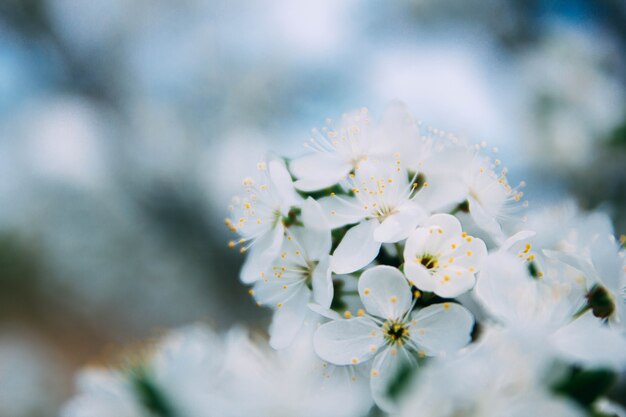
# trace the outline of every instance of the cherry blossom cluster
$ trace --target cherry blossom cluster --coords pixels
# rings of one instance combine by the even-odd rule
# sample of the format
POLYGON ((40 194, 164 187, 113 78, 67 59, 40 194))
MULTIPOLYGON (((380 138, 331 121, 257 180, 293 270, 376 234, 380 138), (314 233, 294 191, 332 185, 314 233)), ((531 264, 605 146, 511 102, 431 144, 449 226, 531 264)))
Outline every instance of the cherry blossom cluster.
POLYGON ((273 310, 268 343, 252 339, 240 328, 222 336, 198 326, 172 332, 135 366, 126 366, 124 371, 87 371, 79 380, 79 394, 66 408, 64 417, 99 416, 356 416, 377 415, 445 417, 462 416, 621 416, 623 411, 605 396, 615 375, 626 367, 626 267, 623 250, 606 215, 580 213, 571 201, 540 209, 528 209, 521 190, 525 184, 510 186, 506 169, 485 144, 472 145, 454 135, 419 124, 401 103, 392 103, 376 122, 366 109, 355 111, 312 131, 303 156, 289 160, 272 156, 257 164, 254 174, 242 180, 242 193, 233 199, 225 224, 235 236, 228 245, 246 256, 240 276, 257 305, 273 310), (106 408, 113 397, 120 408, 111 411, 106 408), (83 411, 91 406, 105 410, 90 414, 83 411))

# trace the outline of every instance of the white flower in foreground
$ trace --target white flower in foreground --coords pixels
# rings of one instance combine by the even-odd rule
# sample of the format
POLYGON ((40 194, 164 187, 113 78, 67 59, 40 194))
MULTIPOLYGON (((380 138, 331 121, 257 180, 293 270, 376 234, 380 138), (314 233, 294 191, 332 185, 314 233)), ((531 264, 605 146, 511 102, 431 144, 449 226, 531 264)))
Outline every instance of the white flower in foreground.
POLYGON ((60 413, 60 417, 148 417, 147 412, 140 403, 135 393, 134 388, 129 380, 123 373, 101 369, 86 369, 79 373, 76 384, 78 389, 77 395, 64 406, 60 413))
POLYGON ((413 231, 407 239, 404 251, 404 271, 411 284, 417 286, 420 290, 432 292, 442 297, 455 297, 471 289, 475 282, 475 273, 479 271, 481 263, 487 255, 487 249, 483 241, 468 235, 462 231, 461 225, 457 218, 448 214, 437 214, 432 216, 420 227, 413 231))
POLYGON ((497 332, 488 332, 486 336, 469 352, 451 360, 430 362, 422 371, 416 373, 414 380, 401 398, 399 417, 412 417, 418 415, 433 417, 522 417, 535 416, 580 417, 587 415, 570 401, 553 395, 549 386, 551 379, 546 369, 530 348, 513 337, 497 332))
POLYGON ((574 314, 580 309, 582 302, 573 303, 569 295, 573 288, 560 283, 532 278, 524 262, 512 255, 500 252, 489 256, 485 262, 474 290, 475 296, 492 317, 509 329, 521 335, 528 340, 533 340, 544 349, 546 356, 560 358, 567 361, 585 366, 607 366, 618 369, 626 365, 626 339, 606 326, 589 312, 575 319, 574 314))
POLYGON ((373 396, 378 405, 385 409, 390 409, 391 405, 386 397, 387 386, 399 368, 405 363, 416 365, 416 355, 425 356, 435 356, 457 351, 469 342, 474 321, 470 313, 463 307, 454 303, 444 303, 430 306, 412 314, 412 294, 408 282, 399 270, 386 266, 378 266, 365 271, 359 279, 359 294, 367 312, 356 318, 331 321, 321 326, 316 332, 314 338, 314 349, 321 358, 335 365, 355 365, 373 359, 370 383, 373 396))
POLYGON ((361 164, 346 182, 354 196, 333 195, 319 199, 332 229, 351 224, 358 223, 347 232, 333 254, 332 268, 335 273, 349 273, 365 267, 378 255, 382 243, 393 243, 405 239, 408 235, 426 216, 425 211, 413 201, 417 193, 417 183, 409 178, 406 169, 402 166, 401 161, 391 162, 368 161, 361 164))
MULTIPOLYGON (((286 230, 287 238, 284 242, 280 255, 273 264, 271 272, 256 283, 251 292, 259 305, 267 305, 275 310, 272 324, 269 329, 271 346, 277 349, 285 348, 289 345, 304 322, 306 317, 310 312, 307 303, 314 302, 325 308, 330 307, 333 297, 333 286, 330 267, 331 233, 329 229, 318 229, 311 227, 300 227, 292 226, 286 230)), ((311 199, 305 202, 305 206, 317 204, 311 199)), ((303 214, 308 209, 303 206, 303 214)))
POLYGON ((261 273, 267 270, 278 254, 284 238, 284 229, 283 218, 287 216, 291 208, 300 204, 301 199, 294 190, 290 174, 282 161, 274 159, 266 163, 258 163, 259 179, 250 178, 243 179, 244 195, 234 198, 229 208, 230 218, 226 219, 226 224, 231 231, 238 233, 242 237, 237 241, 231 241, 228 246, 233 247, 241 245, 240 249, 242 253, 247 251, 248 255, 241 272, 241 280, 245 283, 251 283, 261 278, 261 273))

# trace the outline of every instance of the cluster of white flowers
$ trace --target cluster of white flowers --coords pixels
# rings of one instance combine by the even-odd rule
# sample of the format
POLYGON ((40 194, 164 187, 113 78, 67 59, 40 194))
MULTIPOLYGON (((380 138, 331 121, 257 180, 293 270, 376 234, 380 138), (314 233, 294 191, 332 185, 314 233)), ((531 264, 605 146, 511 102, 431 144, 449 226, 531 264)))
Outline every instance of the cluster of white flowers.
POLYGON ((226 225, 237 236, 228 245, 247 255, 240 276, 258 305, 275 311, 269 331, 269 347, 237 328, 224 337, 198 326, 173 332, 141 361, 123 371, 88 371, 79 378, 79 395, 66 406, 63 417, 216 416, 365 416, 369 413, 402 416, 598 416, 625 415, 605 396, 616 373, 626 368, 626 268, 624 254, 605 215, 580 213, 570 204, 527 213, 520 186, 512 187, 499 160, 485 153, 485 144, 469 145, 452 135, 417 123, 403 105, 394 102, 375 124, 365 109, 343 115, 340 121, 312 131, 306 156, 287 161, 273 156, 257 164, 257 174, 243 180, 243 194, 233 199, 226 225))

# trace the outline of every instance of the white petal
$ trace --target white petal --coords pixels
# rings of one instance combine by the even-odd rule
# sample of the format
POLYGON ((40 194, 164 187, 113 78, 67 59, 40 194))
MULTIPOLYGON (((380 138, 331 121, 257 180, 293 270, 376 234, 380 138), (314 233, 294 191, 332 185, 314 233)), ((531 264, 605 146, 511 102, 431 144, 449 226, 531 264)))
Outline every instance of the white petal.
POLYGON ((379 224, 377 220, 367 220, 349 229, 338 246, 334 251, 331 263, 332 269, 335 273, 344 274, 356 271, 364 267, 374 260, 378 254, 380 249, 381 243, 374 240, 373 235, 375 229, 379 224))
POLYGON ((354 365, 368 360, 372 358, 379 348, 385 342, 381 331, 374 321, 368 318, 355 318, 353 319, 332 321, 321 326, 315 333, 313 341, 316 353, 323 359, 336 365, 354 365))
POLYGON ((594 367, 608 366, 617 369, 622 369, 626 364, 626 340, 622 335, 603 324, 589 312, 559 330, 552 336, 554 345, 564 358, 574 361, 582 365, 594 367))
POLYGON ((292 181, 291 176, 287 170, 283 161, 278 159, 272 159, 268 164, 269 175, 278 195, 281 197, 281 206, 295 206, 301 203, 302 199, 296 192, 292 181))
POLYGON ((580 255, 575 253, 544 249, 542 252, 546 257, 560 261, 582 272, 589 279, 597 282, 601 282, 600 278, 591 262, 580 255))
POLYGON ((504 241, 505 238, 500 225, 494 216, 488 214, 481 204, 471 197, 468 197, 470 215, 474 221, 479 227, 487 232, 497 241, 504 241))
POLYGON ((410 232, 421 222, 426 218, 426 212, 416 204, 408 203, 399 207, 397 212, 387 217, 374 232, 374 239, 380 242, 391 243, 406 239, 410 232))
POLYGON ((328 255, 319 262, 314 271, 312 279, 313 298, 316 303, 323 307, 330 307, 334 293, 330 264, 330 257, 328 255))
POLYGON ((418 313, 413 315, 413 323, 410 329, 410 337, 426 355, 432 356, 450 353, 458 350, 471 341, 471 333, 474 323, 473 315, 464 307, 455 303, 443 303, 429 306, 419 311, 418 313))
POLYGON ((407 312, 411 305, 412 297, 410 287, 405 277, 398 269, 388 266, 376 266, 365 271, 359 279, 358 286, 359 294, 367 312, 375 316, 387 319, 397 319, 407 312))
POLYGON ((240 276, 242 282, 248 284, 252 283, 258 280, 270 270, 273 261, 277 258, 284 239, 284 226, 280 224, 273 229, 256 240, 251 248, 247 253, 246 259, 241 271, 240 276))
POLYGON ((499 252, 489 256, 485 262, 479 275, 473 293, 481 305, 495 318, 509 324, 523 316, 528 316, 531 312, 530 303, 536 302, 538 296, 537 291, 536 281, 532 280, 524 264, 512 255, 503 252, 499 252))
POLYGON ((353 167, 350 164, 341 160, 336 154, 324 153, 319 152, 307 155, 293 160, 290 164, 290 168, 295 177, 299 179, 296 183, 296 187, 302 191, 314 191, 323 189, 338 183, 346 177, 353 167))
POLYGON ((442 213, 433 215, 425 222, 424 227, 431 227, 436 228, 437 234, 444 240, 461 235, 462 229, 460 222, 455 216, 449 214, 442 213))
POLYGON ((468 236, 458 245, 458 249, 450 253, 450 256, 454 257, 454 266, 461 267, 468 269, 472 268, 476 271, 478 271, 486 258, 488 253, 486 245, 481 239, 469 236, 468 236))
POLYGON ((319 203, 311 197, 308 197, 303 204, 301 208, 302 212, 302 220, 303 224, 306 228, 311 229, 330 230, 330 225, 322 207, 319 203))
POLYGON ((340 196, 338 195, 333 197, 324 197, 318 200, 318 202, 322 208, 330 227, 334 229, 350 224, 356 223, 362 220, 368 214, 361 206, 359 202, 356 198, 347 196, 340 196))
POLYGON ((343 319, 341 315, 333 310, 329 308, 323 307, 317 304, 313 303, 309 303, 308 306, 310 310, 320 315, 325 318, 332 320, 341 320, 343 319))
POLYGON ((270 344, 274 349, 282 349, 289 346, 302 326, 308 310, 307 304, 310 299, 310 292, 306 286, 301 286, 298 292, 290 299, 274 312, 273 320, 269 328, 270 344))
POLYGON ((404 348, 387 347, 376 356, 372 364, 370 384, 371 392, 375 402, 382 410, 388 413, 392 413, 397 409, 393 399, 389 397, 388 393, 391 382, 397 377, 399 371, 406 365, 416 366, 416 362, 414 358, 410 357, 404 348))
POLYGON ((536 231, 527 230, 523 230, 506 239, 502 244, 499 249, 499 250, 503 251, 507 251, 517 243, 528 239, 536 235, 536 231))
POLYGON ((415 201, 430 211, 439 211, 462 202, 467 198, 468 188, 460 179, 452 178, 447 178, 444 176, 438 176, 430 177, 427 178, 428 185, 422 188, 416 196, 415 201))
POLYGON ((465 269, 460 269, 450 268, 444 272, 440 271, 437 275, 436 278, 437 285, 434 292, 441 297, 448 298, 454 298, 470 290, 475 285, 476 279, 474 274, 465 269))
POLYGON ((418 288, 423 291, 434 292, 437 288, 436 278, 434 278, 427 268, 419 263, 413 262, 406 262, 404 268, 404 272, 410 283, 418 288))
POLYGON ((292 238, 290 242, 289 248, 283 248, 283 250, 293 249, 292 250, 303 254, 305 261, 315 261, 320 259, 329 255, 332 245, 332 239, 330 230, 316 229, 312 229, 300 227, 292 227, 286 230, 286 234, 292 238))
MULTIPOLYGON (((428 254, 435 255, 442 252, 442 245, 447 244, 452 239, 461 239, 462 228, 458 219, 454 216, 447 214, 436 214, 427 219, 421 227, 411 232, 407 240, 404 253, 405 259, 410 261, 419 255, 428 254)), ((448 246, 445 250, 451 250, 448 246)))
POLYGON ((415 263, 418 256, 431 252, 429 244, 430 234, 428 228, 422 227, 411 232, 405 244, 404 255, 404 259, 407 264, 411 262, 415 263))
POLYGON ((590 251, 593 264, 603 285, 613 292, 618 292, 623 288, 626 283, 622 277, 625 273, 623 269, 623 265, 624 259, 619 256, 619 245, 612 236, 605 235, 601 235, 591 244, 590 251))

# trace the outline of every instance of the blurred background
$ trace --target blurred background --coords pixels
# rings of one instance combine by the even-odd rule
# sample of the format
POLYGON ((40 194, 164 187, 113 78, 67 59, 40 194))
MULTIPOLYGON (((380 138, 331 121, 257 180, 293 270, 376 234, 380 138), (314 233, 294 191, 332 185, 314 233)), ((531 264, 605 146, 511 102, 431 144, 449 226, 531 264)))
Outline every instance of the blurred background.
POLYGON ((227 249, 228 233, 223 223, 229 198, 239 191, 240 181, 269 150, 289 157, 302 153, 310 129, 347 110, 367 105, 376 116, 390 99, 401 99, 423 122, 499 148, 500 157, 508 166, 513 182, 525 179, 531 207, 573 195, 585 209, 600 207, 613 215, 618 233, 626 233, 626 71, 626 3, 621 0, 423 0, 401 1, 273 0, 1 0, 0 5, 0 415, 7 417, 50 415, 72 392, 72 374, 87 363, 111 360, 121 350, 166 328, 202 319, 221 329, 240 322, 258 328, 268 322, 269 312, 257 309, 238 280, 241 255, 227 249))

